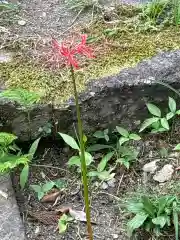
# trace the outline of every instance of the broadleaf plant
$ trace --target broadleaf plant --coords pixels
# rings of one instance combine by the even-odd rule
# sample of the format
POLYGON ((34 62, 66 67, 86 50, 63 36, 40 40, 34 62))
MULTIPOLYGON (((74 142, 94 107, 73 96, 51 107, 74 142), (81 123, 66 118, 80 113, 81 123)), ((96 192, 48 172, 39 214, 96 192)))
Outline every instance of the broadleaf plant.
POLYGON ((150 128, 152 133, 156 133, 169 131, 170 127, 169 120, 176 116, 174 115, 179 115, 180 113, 180 111, 176 109, 176 101, 171 97, 170 96, 168 100, 168 104, 169 112, 164 116, 162 116, 162 113, 160 109, 155 105, 151 103, 147 103, 146 105, 152 117, 147 119, 143 122, 139 131, 140 132, 144 131, 145 129, 150 128))
POLYGON ((144 229, 147 231, 153 232, 156 234, 161 232, 164 228, 169 226, 174 225, 176 240, 180 239, 179 238, 178 219, 178 215, 180 212, 180 203, 177 197, 175 196, 163 196, 159 197, 141 196, 140 198, 128 201, 126 205, 127 210, 133 214, 134 214, 134 217, 129 221, 127 225, 128 229, 128 232, 130 236, 134 233, 134 231, 140 228, 144 229))

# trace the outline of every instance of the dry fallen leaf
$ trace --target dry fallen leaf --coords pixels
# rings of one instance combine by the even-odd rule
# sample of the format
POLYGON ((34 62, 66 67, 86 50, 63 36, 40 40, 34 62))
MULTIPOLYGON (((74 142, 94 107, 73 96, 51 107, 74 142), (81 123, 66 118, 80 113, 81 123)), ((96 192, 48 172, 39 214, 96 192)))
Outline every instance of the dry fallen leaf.
POLYGON ((37 221, 38 221, 46 225, 53 225, 57 223, 60 217, 60 215, 54 211, 30 211, 29 210, 28 215, 31 217, 37 221))
POLYGON ((42 203, 51 202, 55 202, 58 196, 59 196, 61 192, 55 189, 53 189, 53 190, 46 194, 41 200, 42 203))
POLYGON ((84 222, 86 222, 86 216, 85 212, 81 211, 77 211, 70 208, 69 210, 69 214, 76 220, 84 222))

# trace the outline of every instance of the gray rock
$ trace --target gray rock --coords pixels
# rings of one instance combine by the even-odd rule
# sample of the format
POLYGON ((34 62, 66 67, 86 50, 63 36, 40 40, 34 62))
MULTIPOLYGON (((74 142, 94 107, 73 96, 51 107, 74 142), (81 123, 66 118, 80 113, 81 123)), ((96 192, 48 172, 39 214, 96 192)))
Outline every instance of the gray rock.
POLYGON ((173 166, 169 164, 165 164, 167 165, 163 165, 165 166, 153 176, 153 178, 154 180, 159 182, 160 183, 166 182, 167 181, 171 179, 172 177, 172 175, 174 171, 173 166))
POLYGON ((16 240, 25 240, 25 237, 23 225, 20 216, 18 207, 15 199, 13 190, 11 184, 11 180, 9 176, 10 175, 0 175, 0 190, 5 193, 6 193, 8 197, 7 200, 1 193, 0 198, 0 240, 11 240, 9 239, 16 240))
POLYGON ((107 182, 108 186, 114 188, 115 186, 116 180, 117 179, 113 178, 111 179, 107 182))
POLYGON ((6 63, 12 61, 12 53, 3 51, 0 51, 0 63, 6 63))
POLYGON ((107 188, 108 190, 108 184, 105 182, 103 182, 100 187, 100 189, 106 190, 107 188))
POLYGON ((156 163, 160 160, 154 160, 156 161, 152 161, 148 163, 143 166, 143 171, 147 173, 154 173, 157 169, 158 167, 156 163))
MULTIPOLYGON (((79 102, 81 109, 81 114, 86 135, 95 131, 107 128, 113 129, 116 125, 120 125, 126 128, 134 129, 138 127, 137 123, 143 120, 149 116, 145 103, 153 100, 157 105, 160 104, 160 107, 167 106, 167 100, 168 96, 174 96, 173 92, 167 88, 157 83, 157 81, 162 81, 169 84, 177 89, 180 89, 180 50, 161 53, 149 60, 143 61, 133 68, 129 68, 122 70, 119 74, 101 79, 89 82, 85 91, 79 95, 79 102)), ((58 121, 58 131, 66 132, 70 134, 74 133, 74 129, 73 124, 77 124, 76 116, 75 103, 73 97, 62 106, 57 106, 52 110, 51 105, 44 105, 34 106, 31 112, 31 117, 32 139, 36 138, 38 134, 38 129, 48 123, 52 118, 58 121)), ((0 100, 0 120, 3 124, 3 129, 13 132, 23 141, 29 139, 28 128, 28 123, 24 111, 19 109, 18 105, 8 101, 0 100)))

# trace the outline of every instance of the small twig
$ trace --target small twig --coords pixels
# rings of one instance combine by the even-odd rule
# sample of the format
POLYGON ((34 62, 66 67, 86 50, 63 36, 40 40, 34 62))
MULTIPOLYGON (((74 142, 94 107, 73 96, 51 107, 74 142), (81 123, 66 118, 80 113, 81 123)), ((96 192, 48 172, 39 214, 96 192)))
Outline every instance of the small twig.
POLYGON ((102 191, 97 193, 98 194, 104 194, 110 196, 114 198, 118 201, 120 201, 120 198, 114 195, 107 192, 105 192, 102 191))
POLYGON ((116 193, 118 196, 120 188, 124 175, 124 171, 119 181, 118 187, 116 193))
POLYGON ((32 164, 30 165, 33 167, 39 167, 50 168, 59 170, 69 173, 69 171, 62 168, 57 167, 48 165, 32 164))

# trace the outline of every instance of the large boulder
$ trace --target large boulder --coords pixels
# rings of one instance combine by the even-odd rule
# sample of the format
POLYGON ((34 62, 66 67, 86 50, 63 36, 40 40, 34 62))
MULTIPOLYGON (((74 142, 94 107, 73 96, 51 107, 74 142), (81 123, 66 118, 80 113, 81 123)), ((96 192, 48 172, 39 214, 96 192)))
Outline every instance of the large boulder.
MULTIPOLYGON (((158 83, 157 81, 161 81, 175 87, 177 91, 180 87, 180 52, 178 49, 177 51, 165 52, 159 54, 151 59, 143 61, 134 67, 122 70, 119 74, 96 80, 93 80, 88 83, 86 90, 79 95, 79 103, 81 107, 81 114, 82 116, 84 129, 86 133, 91 133, 99 129, 103 129, 109 127, 113 128, 117 125, 121 125, 132 128, 136 128, 139 123, 139 120, 144 120, 148 115, 145 103, 149 101, 162 105, 167 102, 168 96, 175 96, 175 94, 168 88, 158 83)), ((39 128, 44 126, 53 120, 58 122, 57 131, 72 132, 73 128, 73 124, 76 124, 76 118, 75 103, 72 97, 65 105, 61 106, 42 105, 34 106, 31 112, 31 124, 32 134, 31 138, 34 139, 38 136, 39 132, 38 133, 39 128)), ((0 100, 0 120, 3 125, 2 129, 10 131, 17 135, 22 141, 29 140, 28 123, 25 112, 21 110, 17 104, 4 100, 0 100)))

